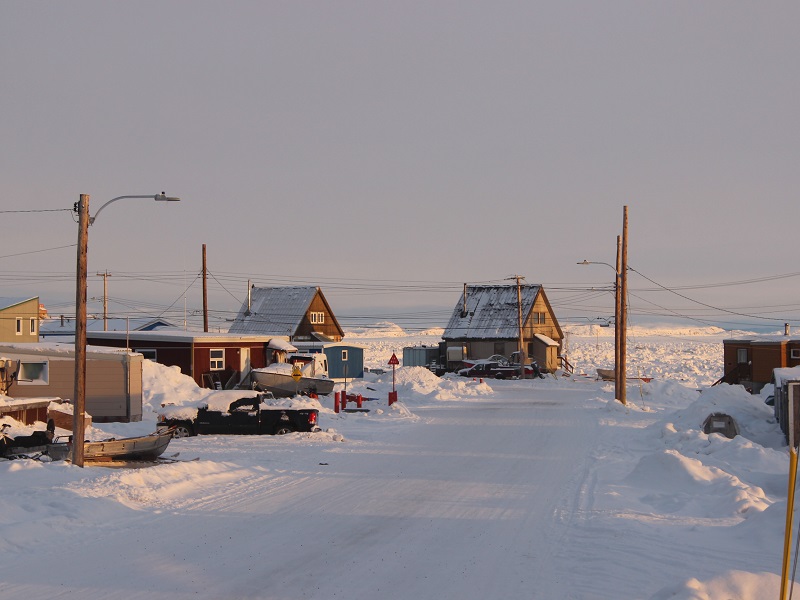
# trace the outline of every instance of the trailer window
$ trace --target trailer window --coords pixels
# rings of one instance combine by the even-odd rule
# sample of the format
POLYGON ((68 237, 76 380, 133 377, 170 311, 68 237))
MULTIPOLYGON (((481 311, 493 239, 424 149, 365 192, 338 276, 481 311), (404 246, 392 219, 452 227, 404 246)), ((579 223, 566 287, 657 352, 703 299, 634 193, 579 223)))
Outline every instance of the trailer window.
POLYGON ((748 350, 745 348, 738 348, 737 351, 737 364, 748 364, 748 350))

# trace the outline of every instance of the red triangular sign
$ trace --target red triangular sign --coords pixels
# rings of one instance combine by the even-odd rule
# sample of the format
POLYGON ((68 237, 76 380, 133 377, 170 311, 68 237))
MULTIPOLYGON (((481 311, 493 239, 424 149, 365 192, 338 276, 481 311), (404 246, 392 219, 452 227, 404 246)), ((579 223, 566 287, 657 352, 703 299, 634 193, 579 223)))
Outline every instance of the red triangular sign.
POLYGON ((399 361, 394 352, 388 362, 388 364, 394 366, 399 365, 399 361))

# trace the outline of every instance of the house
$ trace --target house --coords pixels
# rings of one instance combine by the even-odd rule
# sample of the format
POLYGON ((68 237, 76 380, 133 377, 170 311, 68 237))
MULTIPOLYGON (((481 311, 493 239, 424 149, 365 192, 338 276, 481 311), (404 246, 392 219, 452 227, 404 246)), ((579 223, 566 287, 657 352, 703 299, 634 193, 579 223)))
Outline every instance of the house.
POLYGON ((259 288, 254 286, 249 291, 247 299, 229 329, 229 333, 269 336, 287 336, 292 343, 307 341, 340 342, 344 334, 320 288, 308 286, 259 288))
POLYGON ((791 335, 787 326, 784 335, 755 335, 723 340, 724 374, 720 380, 725 383, 742 385, 753 393, 758 393, 764 386, 772 381, 773 370, 779 368, 790 368, 800 365, 800 336, 791 335))
MULTIPOLYGON (((142 420, 142 356, 123 350, 113 350, 106 348, 88 347, 86 354, 86 386, 85 409, 95 422, 137 422, 142 420)), ((0 356, 19 364, 17 379, 11 386, 9 395, 16 399, 30 399, 53 398, 72 399, 74 395, 75 373, 75 348, 73 344, 51 343, 22 343, 18 344, 0 344, 0 356)))
POLYGON ((446 356, 449 366, 457 355, 462 355, 457 360, 465 358, 480 359, 495 355, 509 356, 518 349, 520 336, 519 317, 521 301, 523 347, 528 357, 536 361, 542 370, 552 372, 559 368, 559 349, 564 336, 549 302, 541 285, 525 285, 519 286, 513 285, 481 286, 466 286, 443 334, 446 356))
POLYGON ((0 342, 15 343, 19 342, 26 343, 34 343, 39 341, 39 331, 40 305, 38 297, 18 298, 5 298, 0 298, 0 342))
POLYGON ((285 351, 288 336, 277 336, 183 331, 175 329, 159 329, 161 330, 124 332, 114 331, 87 331, 87 342, 98 346, 127 347, 149 359, 167 366, 178 366, 183 373, 192 377, 199 386, 213 388, 219 387, 228 388, 246 381, 252 369, 264 367, 278 360, 278 354, 285 351))

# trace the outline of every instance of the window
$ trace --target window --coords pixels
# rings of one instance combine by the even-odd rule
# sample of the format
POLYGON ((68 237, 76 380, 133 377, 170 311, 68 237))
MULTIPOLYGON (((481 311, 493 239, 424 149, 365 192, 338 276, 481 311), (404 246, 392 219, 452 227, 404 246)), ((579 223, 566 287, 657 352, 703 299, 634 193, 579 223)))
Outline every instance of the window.
POLYGON ((142 354, 145 359, 148 359, 153 361, 157 361, 157 351, 154 349, 141 349, 137 348, 133 351, 142 354))
POLYGON ((341 352, 341 358, 342 362, 347 362, 348 360, 348 351, 347 349, 343 349, 341 352))
POLYGON ((22 318, 16 318, 16 335, 22 335, 22 318))
POLYGON ((18 381, 20 385, 49 385, 49 364, 46 360, 41 362, 20 362, 18 381))
POLYGON ((224 349, 211 349, 210 352, 210 370, 224 370, 224 349))
POLYGON ((36 335, 37 331, 37 321, 35 318, 31 318, 30 321, 30 334, 32 335, 36 335))
POLYGON ((310 312, 310 322, 313 324, 324 324, 325 320, 324 319, 325 315, 324 312, 310 312))
POLYGON ((748 364, 748 352, 747 348, 738 348, 737 351, 737 364, 748 364))
POLYGON ((790 350, 790 357, 793 359, 800 359, 800 348, 794 348, 790 350))
POLYGON ((532 313, 532 319, 534 324, 544 324, 546 321, 546 313, 544 312, 536 312, 532 313))

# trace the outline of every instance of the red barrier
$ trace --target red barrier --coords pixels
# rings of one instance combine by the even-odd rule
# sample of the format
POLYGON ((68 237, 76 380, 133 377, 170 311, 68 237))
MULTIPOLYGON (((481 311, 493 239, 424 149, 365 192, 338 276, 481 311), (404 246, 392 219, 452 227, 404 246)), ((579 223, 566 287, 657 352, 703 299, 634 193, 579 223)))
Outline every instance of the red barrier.
POLYGON ((389 392, 389 399, 388 403, 390 407, 394 402, 397 402, 397 393, 398 392, 394 391, 393 392, 389 392))
POLYGON ((363 398, 361 394, 358 394, 356 398, 357 409, 358 408, 362 408, 362 406, 363 398))
POLYGON ((347 406, 347 402, 348 398, 346 393, 342 392, 341 395, 341 410, 345 410, 347 406))
POLYGON ((334 409, 335 413, 339 413, 340 411, 340 392, 335 392, 334 409))

